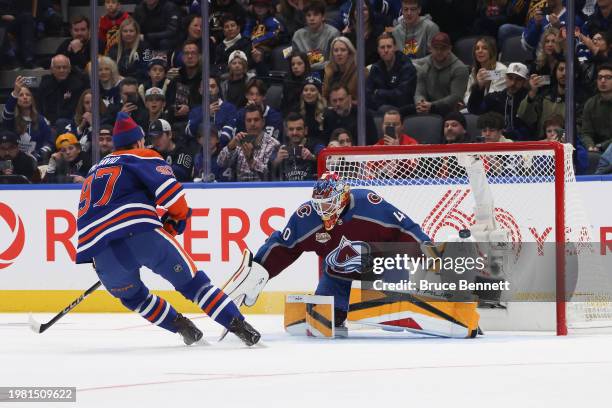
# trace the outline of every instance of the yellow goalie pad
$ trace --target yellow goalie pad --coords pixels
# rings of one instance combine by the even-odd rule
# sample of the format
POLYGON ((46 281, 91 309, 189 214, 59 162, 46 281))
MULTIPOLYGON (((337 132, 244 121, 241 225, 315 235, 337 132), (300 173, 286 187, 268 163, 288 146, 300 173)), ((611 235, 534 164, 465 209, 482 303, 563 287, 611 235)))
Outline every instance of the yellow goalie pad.
POLYGON ((284 327, 287 332, 293 335, 304 335, 316 337, 333 338, 335 334, 334 323, 334 302, 332 296, 298 295, 287 295, 285 304, 284 323, 284 327))
POLYGON ((391 292, 385 292, 374 290, 363 290, 355 287, 351 290, 348 320, 356 323, 412 332, 445 337, 462 338, 475 337, 478 332, 479 315, 476 309, 478 304, 474 302, 452 302, 436 300, 422 296, 409 293, 391 292))

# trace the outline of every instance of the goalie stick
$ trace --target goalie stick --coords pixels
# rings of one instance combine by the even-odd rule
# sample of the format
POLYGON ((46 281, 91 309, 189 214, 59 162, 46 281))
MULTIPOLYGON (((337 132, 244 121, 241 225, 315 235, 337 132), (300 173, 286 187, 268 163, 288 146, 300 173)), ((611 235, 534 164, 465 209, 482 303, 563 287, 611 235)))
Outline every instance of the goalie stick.
POLYGON ((29 323, 32 330, 37 333, 43 333, 54 324, 73 309, 100 286, 102 282, 98 281, 88 289, 82 294, 59 313, 46 323, 41 324, 36 321, 30 312, 29 319, 29 323))

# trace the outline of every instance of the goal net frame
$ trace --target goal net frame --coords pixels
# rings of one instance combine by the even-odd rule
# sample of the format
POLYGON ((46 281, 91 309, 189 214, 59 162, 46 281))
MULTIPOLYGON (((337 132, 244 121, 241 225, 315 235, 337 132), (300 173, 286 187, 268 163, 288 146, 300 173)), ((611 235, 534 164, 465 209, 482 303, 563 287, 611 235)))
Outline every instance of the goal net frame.
MULTIPOLYGON (((372 163, 396 156, 400 160, 418 160, 426 155, 431 155, 435 157, 459 154, 469 155, 506 154, 510 155, 532 154, 544 151, 554 158, 554 232, 555 252, 555 279, 556 323, 557 335, 566 335, 568 331, 567 310, 565 279, 566 233, 566 183, 576 181, 572 165, 572 147, 556 142, 540 141, 542 142, 486 143, 428 145, 388 146, 369 146, 326 148, 318 155, 318 172, 319 176, 325 171, 333 169, 338 160, 345 160, 349 163, 348 156, 357 161, 362 158, 362 163, 366 162, 366 156, 372 157, 372 163)), ((360 179, 350 178, 349 184, 353 187, 374 188, 364 182, 364 186, 353 182, 360 179)), ((420 220, 414 221, 420 224, 420 220)), ((406 214, 411 217, 410 213, 406 214)))

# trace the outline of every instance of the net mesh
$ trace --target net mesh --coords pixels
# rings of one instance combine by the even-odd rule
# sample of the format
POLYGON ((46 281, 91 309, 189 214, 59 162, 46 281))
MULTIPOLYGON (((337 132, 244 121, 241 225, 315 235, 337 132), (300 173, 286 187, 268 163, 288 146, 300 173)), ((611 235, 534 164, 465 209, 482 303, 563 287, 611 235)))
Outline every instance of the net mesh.
POLYGON ((568 245, 565 262, 570 262, 578 272, 567 285, 571 291, 566 304, 568 328, 574 328, 612 325, 612 309, 607 288, 609 279, 595 255, 597 250, 593 232, 581 203, 572 163, 572 145, 565 145, 562 150, 563 166, 559 170, 555 165, 555 150, 551 144, 543 143, 541 148, 522 148, 523 144, 515 143, 514 150, 494 151, 478 151, 478 145, 470 145, 471 151, 436 151, 435 147, 406 147, 406 151, 395 149, 393 153, 373 149, 369 150, 353 149, 350 153, 334 150, 324 153, 324 170, 334 171, 353 187, 367 188, 375 191, 414 220, 433 241, 442 242, 462 229, 468 228, 476 222, 475 209, 476 203, 466 163, 480 162, 485 171, 486 181, 494 201, 494 217, 497 227, 507 231, 512 242, 513 264, 513 279, 522 291, 509 294, 510 300, 555 301, 556 259, 553 249, 556 235, 555 182, 558 178, 564 182, 565 194, 561 197, 565 222, 564 237, 568 245), (543 270, 534 270, 536 260, 554 265, 543 270))

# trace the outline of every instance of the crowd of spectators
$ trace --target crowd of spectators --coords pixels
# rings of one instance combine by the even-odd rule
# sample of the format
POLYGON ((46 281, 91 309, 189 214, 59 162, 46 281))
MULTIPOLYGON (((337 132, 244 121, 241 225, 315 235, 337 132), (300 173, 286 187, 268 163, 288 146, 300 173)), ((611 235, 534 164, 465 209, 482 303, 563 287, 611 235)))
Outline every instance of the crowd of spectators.
POLYGON ((59 0, 0 0, 0 49, 2 70, 48 68, 50 72, 39 78, 18 74, 0 112, 0 175, 22 175, 31 182, 82 182, 92 164, 92 151, 96 145, 102 158, 112 151, 112 127, 118 111, 127 112, 145 130, 146 144, 163 155, 181 181, 203 180, 204 153, 210 156, 211 174, 208 181, 312 180, 316 175, 317 156, 324 147, 358 145, 358 72, 364 69, 366 81, 365 145, 408 145, 429 142, 434 128, 419 134, 407 134, 404 125, 419 116, 438 117, 442 124, 441 143, 478 143, 550 140, 564 141, 566 85, 575 81, 576 150, 587 153, 593 165, 577 164, 577 172, 612 173, 612 0, 576 0, 575 33, 567 33, 565 0, 366 0, 363 8, 365 67, 357 66, 356 8, 353 0, 210 0, 210 21, 201 21, 199 0, 140 0, 129 14, 120 0, 104 0, 105 12, 94 25, 86 16, 76 16, 63 28, 59 0), (70 34, 48 61, 37 60, 33 52, 36 39, 63 34, 70 34), (566 77, 566 35, 574 35, 576 42, 575 78, 566 77), (500 53, 507 41, 516 39, 529 58, 507 60, 500 53), (202 110, 202 64, 208 64, 212 74, 209 82, 210 106, 202 110), (90 54, 92 30, 97 30, 99 38, 98 73, 91 72, 90 54), (202 55, 202 24, 210 25, 210 55, 202 55), (471 55, 463 55, 453 45, 465 38, 473 38, 471 55), (92 132, 94 102, 99 107, 101 127, 97 135, 92 132), (100 101, 92 100, 91 81, 99 80, 100 101), (467 115, 476 116, 477 132, 468 132, 467 115), (203 135, 203 120, 211 121, 211 135, 203 135), (203 152, 204 137, 209 138, 209 152, 203 152))

